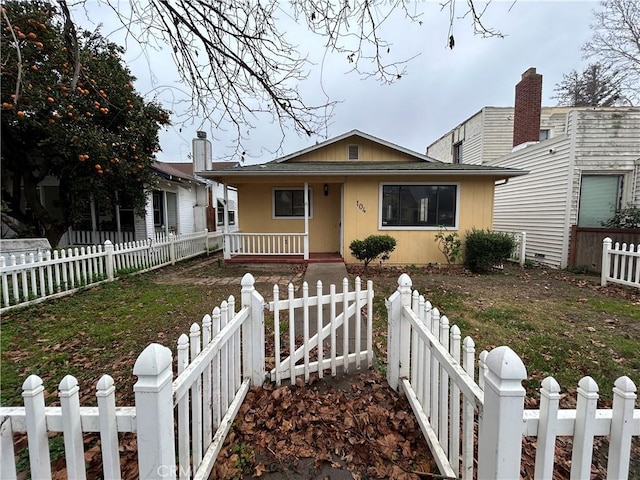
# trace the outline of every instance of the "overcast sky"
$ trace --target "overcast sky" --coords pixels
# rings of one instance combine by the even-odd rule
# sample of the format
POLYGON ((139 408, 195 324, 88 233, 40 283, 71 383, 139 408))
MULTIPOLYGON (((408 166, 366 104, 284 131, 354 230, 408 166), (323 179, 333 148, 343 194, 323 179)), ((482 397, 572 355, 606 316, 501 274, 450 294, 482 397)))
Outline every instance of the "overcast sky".
MULTIPOLYGON (((515 85, 524 71, 533 66, 543 75, 543 106, 555 106, 554 88, 564 75, 574 69, 581 71, 588 62, 582 58, 581 47, 591 35, 592 10, 600 8, 597 1, 493 1, 483 19, 487 26, 501 31, 505 38, 482 38, 474 35, 469 20, 461 19, 454 24, 455 48, 446 48, 449 25, 449 10, 441 11, 439 2, 421 0, 416 3, 417 10, 423 12, 422 25, 412 24, 399 16, 389 21, 383 33, 395 52, 403 52, 408 57, 420 54, 407 65, 407 75, 392 85, 383 85, 372 79, 364 80, 352 73, 348 74, 349 65, 343 55, 327 55, 324 59, 324 68, 320 68, 323 58, 322 38, 308 34, 302 28, 286 27, 290 42, 299 45, 317 65, 299 88, 311 104, 323 102, 322 88, 334 100, 340 101, 323 136, 314 138, 300 137, 292 130, 285 136, 281 154, 286 155, 328 138, 356 129, 421 153, 425 152, 426 146, 485 106, 513 106, 515 85)), ((139 45, 128 42, 125 61, 138 80, 135 85, 137 91, 151 99, 156 94, 167 109, 179 112, 184 109, 178 101, 186 86, 180 83, 170 55, 164 52, 141 53, 139 45)), ((235 139, 233 132, 214 131, 209 123, 196 118, 185 125, 175 116, 176 125, 160 135, 161 149, 157 159, 169 162, 188 162, 192 139, 199 128, 206 131, 213 143, 214 161, 232 153, 235 139)), ((246 163, 261 163, 274 159, 281 137, 280 130, 266 122, 257 122, 246 143, 246 163)), ((96 3, 88 10, 93 22, 85 20, 79 11, 75 17, 85 28, 93 29, 97 19, 104 24, 102 34, 110 33, 111 22, 108 10, 96 3)), ((288 22, 285 12, 281 12, 284 23, 288 22)), ((459 0, 461 10, 465 1, 459 0)))

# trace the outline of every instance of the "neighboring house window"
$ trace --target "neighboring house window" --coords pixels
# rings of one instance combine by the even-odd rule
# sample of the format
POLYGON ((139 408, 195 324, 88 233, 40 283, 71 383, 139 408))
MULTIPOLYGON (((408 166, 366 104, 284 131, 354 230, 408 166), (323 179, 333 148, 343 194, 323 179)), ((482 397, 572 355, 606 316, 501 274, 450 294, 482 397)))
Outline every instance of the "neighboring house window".
MULTIPOLYGON (((273 190, 273 214, 274 218, 279 218, 304 217, 304 189, 302 188, 285 189, 281 188, 277 188, 273 190)), ((309 188, 309 205, 308 214, 310 218, 312 215, 312 210, 311 206, 312 192, 309 188)))
POLYGON ((158 227, 163 225, 164 221, 164 205, 162 192, 154 191, 152 196, 153 198, 153 210, 154 226, 158 227))
POLYGON ((539 141, 544 141, 550 138, 550 129, 541 129, 539 135, 539 141))
POLYGON ((463 159, 463 146, 462 142, 457 142, 453 147, 453 163, 456 164, 462 163, 463 159))
POLYGON ((351 160, 358 160, 359 158, 359 145, 355 144, 357 145, 349 145, 348 148, 348 159, 351 160))
POLYGON ((602 223, 613 217, 617 209, 621 208, 623 179, 621 175, 583 175, 581 183, 580 200, 578 218, 578 226, 583 227, 602 227, 602 223))
POLYGON ((382 192, 381 210, 380 215, 382 228, 389 227, 414 227, 418 228, 427 227, 456 227, 458 186, 454 184, 435 185, 431 184, 383 184, 381 188, 382 192))
MULTIPOLYGON (((221 201, 217 201, 217 221, 218 225, 224 225, 224 206, 221 201)), ((235 210, 228 210, 228 215, 229 225, 235 225, 235 210)))

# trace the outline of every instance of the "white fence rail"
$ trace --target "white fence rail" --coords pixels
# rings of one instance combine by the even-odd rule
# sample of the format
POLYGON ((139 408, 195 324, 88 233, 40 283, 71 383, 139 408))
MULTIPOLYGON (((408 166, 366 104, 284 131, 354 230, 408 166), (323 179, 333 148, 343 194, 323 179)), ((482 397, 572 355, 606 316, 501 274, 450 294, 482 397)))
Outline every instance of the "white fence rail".
POLYGON ((264 299, 254 288, 254 278, 248 273, 242 280, 242 308, 235 313, 235 299, 231 297, 213 310, 213 315, 205 315, 201 326, 196 323, 191 326, 189 335, 182 335, 178 341, 177 375, 173 382, 172 350, 157 344, 151 344, 137 358, 133 372, 138 378, 134 387, 136 407, 115 407, 115 384, 109 375, 102 376, 97 385, 97 407, 80 407, 78 382, 73 376, 66 376, 59 385, 60 407, 45 407, 43 380, 35 375, 28 377, 23 385, 24 407, 0 407, 0 479, 18 479, 13 438, 15 433, 26 433, 28 439, 30 474, 33 479, 52 479, 48 432, 62 432, 68 478, 86 479, 84 433, 96 432, 100 434, 103 469, 103 478, 121 479, 121 471, 118 432, 135 432, 137 437, 139 479, 178 478, 207 479, 237 412, 251 384, 260 385, 264 379, 264 299), (177 458, 175 436, 177 430, 177 458))
POLYGON ((612 247, 612 238, 606 237, 603 241, 601 283, 602 286, 606 286, 610 282, 640 288, 640 245, 621 243, 617 242, 612 247))
POLYGON ((251 255, 255 256, 270 255, 301 255, 308 260, 308 235, 304 233, 252 233, 235 232, 231 233, 225 233, 225 260, 237 255, 251 255))
POLYGON ((391 388, 404 390, 442 474, 458 478, 520 478, 520 471, 523 436, 538 437, 534 478, 552 478, 556 436, 573 436, 571 478, 590 478, 594 436, 608 436, 610 440, 608 455, 608 479, 628 479, 632 436, 640 436, 640 410, 635 409, 636 387, 628 377, 621 377, 615 383, 613 409, 597 409, 598 388, 591 377, 584 377, 579 383, 576 410, 559 409, 560 388, 551 376, 542 381, 540 408, 536 410, 524 410, 525 391, 521 384, 526 377, 526 369, 519 357, 505 345, 480 354, 478 361, 478 383, 474 382, 475 362, 475 345, 470 337, 463 339, 461 352, 460 331, 456 326, 450 328, 448 319, 416 292, 411 291, 411 279, 405 274, 398 279, 398 290, 386 301, 389 317, 387 377, 391 388), (474 456, 474 441, 477 434, 478 451, 474 456), (478 469, 474 474, 474 462, 478 469))
POLYGON ((302 284, 302 298, 295 298, 293 284, 288 284, 288 298, 280 300, 279 288, 276 284, 273 289, 273 300, 268 306, 270 311, 274 312, 274 350, 275 366, 270 373, 272 381, 279 385, 283 379, 289 379, 293 385, 298 375, 303 375, 305 382, 309 381, 310 373, 317 372, 319 379, 323 377, 324 369, 330 369, 332 376, 337 376, 338 366, 344 372, 361 369, 363 364, 370 368, 373 363, 372 330, 373 302, 374 293, 372 281, 368 281, 366 290, 362 290, 360 277, 355 279, 354 291, 349 291, 348 278, 343 279, 342 293, 336 293, 336 285, 330 285, 329 294, 323 293, 322 281, 317 282, 316 295, 310 297, 307 281, 302 284), (288 322, 288 355, 283 358, 280 324, 284 316, 288 322))
POLYGON ((8 259, 0 255, 0 313, 16 307, 37 303, 48 299, 70 294, 83 287, 113 280, 121 273, 140 272, 162 267, 207 252, 209 239, 208 231, 174 236, 158 236, 156 240, 149 240, 113 245, 109 240, 103 245, 42 252, 37 255, 32 254, 16 256, 12 254, 8 259))

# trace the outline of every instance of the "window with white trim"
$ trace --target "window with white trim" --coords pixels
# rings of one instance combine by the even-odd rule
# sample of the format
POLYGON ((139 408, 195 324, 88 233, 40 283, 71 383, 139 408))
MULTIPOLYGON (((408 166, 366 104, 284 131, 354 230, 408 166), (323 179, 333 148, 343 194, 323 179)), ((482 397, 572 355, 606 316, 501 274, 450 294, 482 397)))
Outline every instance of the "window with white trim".
POLYGON ((623 176, 619 175, 583 175, 581 181, 581 186, 578 219, 578 226, 583 227, 602 227, 602 222, 605 222, 614 216, 617 209, 621 208, 622 202, 623 176))
POLYGON ((449 227, 456 227, 458 192, 458 184, 381 184, 381 210, 380 214, 381 228, 391 228, 449 227))
MULTIPOLYGON (((273 218, 295 218, 304 217, 304 188, 273 188, 273 218)), ((312 190, 309 188, 309 195, 308 215, 310 219, 312 215, 312 190)))

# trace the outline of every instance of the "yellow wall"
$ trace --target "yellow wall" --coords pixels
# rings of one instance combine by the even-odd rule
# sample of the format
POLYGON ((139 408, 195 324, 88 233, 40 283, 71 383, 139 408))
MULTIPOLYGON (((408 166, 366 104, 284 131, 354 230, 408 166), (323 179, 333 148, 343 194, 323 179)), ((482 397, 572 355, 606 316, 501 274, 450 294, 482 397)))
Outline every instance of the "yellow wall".
MULTIPOLYGON (((401 265, 411 264, 420 265, 431 263, 446 263, 446 259, 438 249, 434 239, 439 229, 427 230, 379 230, 379 177, 356 177, 346 182, 344 190, 344 225, 344 258, 346 263, 359 263, 349 251, 349 244, 355 239, 363 239, 370 235, 382 235, 387 234, 395 238, 397 243, 396 249, 385 263, 401 265)), ((464 240, 465 232, 474 228, 484 229, 492 227, 493 195, 494 180, 490 178, 440 177, 388 177, 383 182, 427 182, 431 183, 450 182, 459 183, 459 197, 458 210, 459 226, 458 230, 448 229, 450 231, 456 231, 464 240)))
POLYGON ((287 161, 290 163, 309 162, 315 161, 320 162, 374 161, 378 162, 395 161, 416 161, 415 157, 412 157, 402 152, 370 141, 361 137, 351 137, 312 151, 287 161), (355 144, 359 145, 359 160, 348 160, 348 146, 355 144))
MULTIPOLYGON (((302 181, 292 182, 283 181, 274 183, 251 183, 238 185, 238 198, 240 199, 238 207, 239 227, 241 231, 248 233, 263 233, 304 232, 304 219, 273 219, 272 204, 273 187, 289 187, 298 188, 304 185, 302 181)), ((341 184, 328 183, 328 195, 324 196, 324 183, 309 183, 313 217, 309 219, 309 247, 311 253, 322 252, 340 252, 340 206, 341 184)))
MULTIPOLYGON (((342 186, 344 193, 344 233, 343 254, 346 263, 358 263, 349 251, 349 244, 355 239, 363 239, 370 235, 387 234, 396 238, 397 246, 386 264, 406 265, 411 264, 445 263, 446 259, 438 249, 434 240, 437 230, 379 230, 379 191, 380 177, 345 177, 338 180, 327 178, 314 179, 309 185, 313 190, 313 217, 310 221, 310 252, 330 252, 339 251, 340 198, 342 186), (326 198, 323 193, 324 182, 329 185, 329 194, 326 198)), ((302 187, 304 180, 278 181, 265 177, 242 180, 247 183, 238 184, 240 230, 247 233, 264 232, 304 232, 304 220, 272 219, 272 187, 302 187)), ((456 177, 401 176, 384 178, 384 182, 426 182, 430 183, 455 182, 459 184, 459 197, 458 210, 459 226, 458 233, 463 240, 465 233, 473 228, 486 229, 492 226, 494 179, 490 177, 456 177)))

